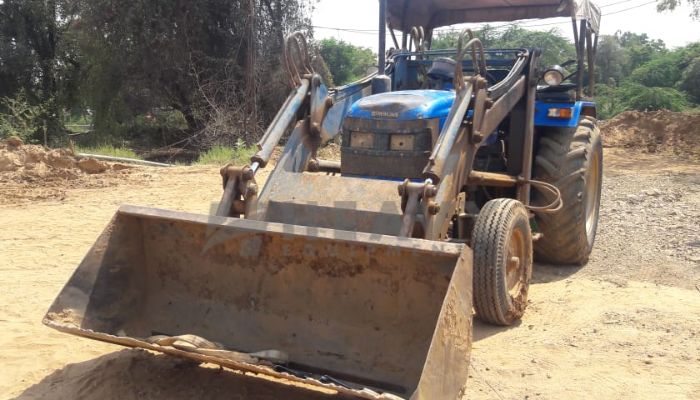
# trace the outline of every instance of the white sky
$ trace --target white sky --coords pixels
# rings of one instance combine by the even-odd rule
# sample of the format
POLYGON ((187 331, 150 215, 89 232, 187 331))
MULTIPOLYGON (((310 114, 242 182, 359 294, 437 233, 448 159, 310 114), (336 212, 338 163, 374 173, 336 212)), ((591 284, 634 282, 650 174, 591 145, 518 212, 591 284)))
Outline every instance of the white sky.
MULTIPOLYGON (((614 34, 617 30, 639 33, 647 33, 650 38, 663 40, 669 48, 678 47, 696 41, 700 41, 700 21, 693 21, 689 16, 690 10, 683 0, 683 6, 671 12, 658 13, 654 3, 607 16, 605 14, 612 13, 647 3, 650 0, 629 0, 621 3, 621 0, 598 0, 597 2, 602 8, 601 34, 614 34), (605 4, 620 3, 606 7, 605 4)), ((378 27, 378 0, 320 0, 313 14, 313 26, 376 31, 378 27)), ((361 33, 315 28, 316 39, 334 37, 359 46, 367 47, 377 51, 377 32, 365 32, 361 33)), ((572 37, 572 29, 570 19, 526 20, 523 25, 562 21, 561 24, 543 27, 528 28, 546 30, 557 27, 565 36, 572 37)), ((391 38, 387 37, 387 47, 392 47, 391 38)), ((466 26, 477 27, 481 24, 471 24, 466 26)))

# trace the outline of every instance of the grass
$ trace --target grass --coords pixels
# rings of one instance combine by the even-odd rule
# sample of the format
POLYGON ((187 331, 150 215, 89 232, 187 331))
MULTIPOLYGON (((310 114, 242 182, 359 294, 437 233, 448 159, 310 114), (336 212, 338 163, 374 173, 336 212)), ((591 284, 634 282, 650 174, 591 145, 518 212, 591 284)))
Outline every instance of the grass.
POLYGON ((121 147, 117 147, 110 145, 99 145, 101 146, 88 147, 76 146, 76 153, 85 153, 90 154, 124 158, 141 159, 135 152, 127 148, 121 147))
POLYGON ((200 155, 197 164, 202 165, 224 165, 230 163, 241 165, 246 164, 250 162, 250 157, 255 154, 256 150, 255 148, 246 146, 241 143, 235 147, 219 146, 215 146, 206 152, 200 155))

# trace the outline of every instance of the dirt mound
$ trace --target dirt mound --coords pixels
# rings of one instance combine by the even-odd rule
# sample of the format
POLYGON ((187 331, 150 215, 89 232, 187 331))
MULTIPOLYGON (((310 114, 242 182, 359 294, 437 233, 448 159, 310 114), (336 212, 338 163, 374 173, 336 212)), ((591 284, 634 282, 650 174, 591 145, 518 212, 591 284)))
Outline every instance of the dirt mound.
POLYGON ((605 145, 612 147, 622 147, 642 150, 651 153, 663 153, 695 158, 700 156, 700 114, 683 113, 660 110, 662 111, 646 112, 632 111, 624 112, 609 120, 600 123, 605 145))
POLYGON ((18 199, 41 199, 53 197, 59 195, 69 188, 84 187, 103 187, 109 185, 105 179, 92 179, 91 174, 103 174, 107 172, 112 174, 123 173, 129 168, 119 164, 113 165, 92 159, 82 159, 78 160, 70 149, 48 149, 42 146, 23 144, 21 140, 13 137, 0 142, 0 184, 2 184, 0 203, 13 202, 18 199))

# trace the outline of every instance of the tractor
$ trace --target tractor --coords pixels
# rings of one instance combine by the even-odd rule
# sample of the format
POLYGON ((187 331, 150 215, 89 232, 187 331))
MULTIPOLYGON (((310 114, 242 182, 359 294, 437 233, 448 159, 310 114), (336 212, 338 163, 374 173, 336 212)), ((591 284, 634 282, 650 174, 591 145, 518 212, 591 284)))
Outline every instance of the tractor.
POLYGON ((308 44, 303 33, 292 33, 285 42, 284 63, 292 91, 260 141, 259 150, 245 166, 228 165, 221 169, 224 192, 214 215, 198 215, 123 205, 48 311, 43 323, 63 332, 131 347, 142 348, 334 391, 353 399, 457 399, 463 394, 468 375, 473 316, 492 324, 506 326, 516 323, 526 310, 534 260, 555 264, 585 264, 592 250, 597 228, 602 180, 602 144, 596 120, 594 65, 601 10, 588 0, 491 1, 487 0, 380 0, 378 69, 374 74, 342 87, 328 88, 313 68, 308 44), (486 49, 469 28, 460 33, 455 50, 430 49, 437 28, 457 24, 555 17, 571 17, 577 59, 541 66, 538 48, 486 49), (321 160, 318 150, 332 140, 341 142, 340 160, 321 160), (284 141, 284 150, 272 167, 272 151, 284 141), (266 180, 259 179, 259 170, 272 168, 266 180), (394 44, 387 50, 386 37, 394 44))

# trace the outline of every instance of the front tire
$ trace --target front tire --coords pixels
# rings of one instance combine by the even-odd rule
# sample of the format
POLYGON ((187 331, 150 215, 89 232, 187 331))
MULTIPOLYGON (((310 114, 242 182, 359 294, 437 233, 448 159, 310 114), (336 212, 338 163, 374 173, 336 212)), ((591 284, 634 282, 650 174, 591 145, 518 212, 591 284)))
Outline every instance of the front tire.
POLYGON ((478 215, 473 231, 472 242, 474 257, 474 306, 478 318, 491 324, 507 326, 512 324, 523 316, 527 303, 527 298, 532 271, 532 238, 528 213, 523 204, 513 199, 500 198, 487 202, 478 215))
MULTIPOLYGON (((537 260, 557 264, 585 264, 588 260, 594 244, 597 228, 602 187, 603 159, 602 142, 595 118, 583 117, 577 129, 552 129, 541 133, 539 150, 535 160, 534 179, 555 185, 561 191, 563 208, 555 213, 537 215, 536 220, 538 229, 544 236, 535 243, 535 253, 537 260)), ((552 200, 534 189, 532 198, 535 205, 551 204, 552 200)))

